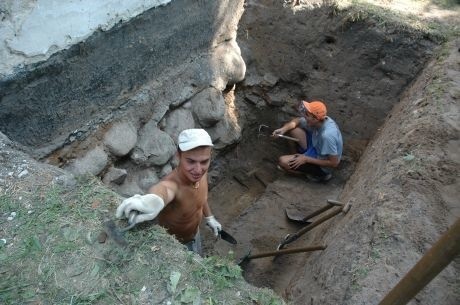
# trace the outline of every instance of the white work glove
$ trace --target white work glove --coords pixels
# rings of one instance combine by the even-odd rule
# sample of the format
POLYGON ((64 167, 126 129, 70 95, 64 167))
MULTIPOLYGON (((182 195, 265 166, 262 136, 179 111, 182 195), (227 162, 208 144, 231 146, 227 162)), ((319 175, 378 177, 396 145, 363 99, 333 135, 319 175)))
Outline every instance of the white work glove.
POLYGON ((162 198, 154 194, 139 195, 137 194, 133 196, 124 200, 118 207, 116 213, 116 217, 119 218, 125 217, 128 218, 131 211, 135 210, 139 213, 132 222, 136 224, 142 222, 148 221, 154 219, 164 207, 164 202, 162 198))
POLYGON ((207 225, 213 232, 216 237, 218 236, 220 230, 221 232, 222 228, 222 225, 217 221, 213 215, 206 217, 205 218, 207 225))

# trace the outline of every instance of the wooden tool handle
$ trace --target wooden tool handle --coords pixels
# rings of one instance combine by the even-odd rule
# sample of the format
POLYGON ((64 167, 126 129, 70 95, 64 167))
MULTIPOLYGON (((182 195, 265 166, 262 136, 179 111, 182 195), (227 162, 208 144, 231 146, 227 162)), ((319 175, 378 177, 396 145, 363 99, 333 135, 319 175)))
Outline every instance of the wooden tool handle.
POLYGON ((291 137, 283 135, 275 135, 278 137, 293 141, 298 142, 300 141, 296 138, 291 137))
POLYGON ((326 249, 326 246, 322 245, 318 245, 320 246, 313 246, 301 248, 297 248, 287 249, 270 252, 262 253, 258 254, 250 255, 246 258, 251 259, 261 258, 263 257, 276 256, 284 254, 288 254, 304 252, 308 252, 322 250, 326 249))

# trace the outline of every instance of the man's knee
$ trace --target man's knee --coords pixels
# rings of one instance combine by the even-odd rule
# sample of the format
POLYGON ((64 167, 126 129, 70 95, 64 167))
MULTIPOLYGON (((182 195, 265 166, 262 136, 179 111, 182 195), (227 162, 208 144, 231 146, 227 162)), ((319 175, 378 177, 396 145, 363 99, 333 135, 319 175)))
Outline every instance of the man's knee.
POLYGON ((285 155, 281 156, 278 158, 278 160, 279 165, 283 165, 282 166, 286 164, 287 164, 287 159, 285 155))
POLYGON ((290 155, 282 155, 284 156, 280 156, 278 160, 278 163, 283 169, 288 170, 290 169, 289 163, 290 157, 291 159, 290 155))
POLYGON ((278 159, 278 163, 281 164, 283 161, 283 156, 280 156, 278 159))

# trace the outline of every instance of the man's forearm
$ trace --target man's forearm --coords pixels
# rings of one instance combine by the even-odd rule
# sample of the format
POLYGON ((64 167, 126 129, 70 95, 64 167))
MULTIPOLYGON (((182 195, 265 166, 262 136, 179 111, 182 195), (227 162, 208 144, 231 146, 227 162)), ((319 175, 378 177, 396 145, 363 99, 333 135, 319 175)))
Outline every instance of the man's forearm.
POLYGON ((320 166, 321 167, 329 167, 334 168, 338 166, 338 159, 334 156, 333 158, 325 159, 321 159, 313 158, 308 156, 304 156, 306 163, 308 163, 320 166))
POLYGON ((299 123, 298 124, 298 119, 294 119, 286 123, 282 126, 280 131, 284 134, 285 133, 297 127, 299 123))

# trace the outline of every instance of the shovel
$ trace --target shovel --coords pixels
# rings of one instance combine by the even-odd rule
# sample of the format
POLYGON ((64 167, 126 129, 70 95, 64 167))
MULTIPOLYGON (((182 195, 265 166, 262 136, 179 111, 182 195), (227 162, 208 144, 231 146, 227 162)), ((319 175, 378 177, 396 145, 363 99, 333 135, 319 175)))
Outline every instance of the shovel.
POLYGON ((330 200, 329 199, 327 203, 334 202, 336 203, 331 206, 338 206, 341 208, 336 209, 332 212, 327 214, 312 222, 296 232, 291 234, 287 234, 278 246, 277 249, 280 250, 284 248, 284 246, 296 240, 304 234, 322 223, 328 220, 341 213, 347 214, 352 205, 349 200, 345 205, 342 203, 330 200))
POLYGON ((299 224, 306 225, 312 223, 312 221, 308 220, 330 209, 335 206, 342 206, 343 204, 339 202, 334 200, 328 199, 327 201, 327 205, 303 217, 297 214, 292 213, 289 209, 285 209, 286 216, 288 220, 299 224))
POLYGON ((239 260, 238 265, 241 265, 246 262, 252 259, 254 259, 266 257, 277 256, 287 254, 316 251, 326 249, 326 246, 322 245, 318 245, 320 246, 313 246, 300 248, 296 248, 280 250, 269 252, 267 252, 251 255, 251 250, 249 250, 247 254, 239 260))

